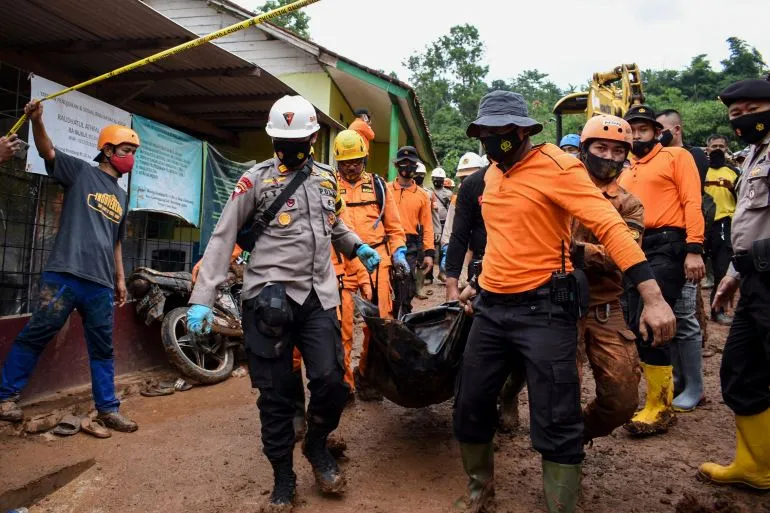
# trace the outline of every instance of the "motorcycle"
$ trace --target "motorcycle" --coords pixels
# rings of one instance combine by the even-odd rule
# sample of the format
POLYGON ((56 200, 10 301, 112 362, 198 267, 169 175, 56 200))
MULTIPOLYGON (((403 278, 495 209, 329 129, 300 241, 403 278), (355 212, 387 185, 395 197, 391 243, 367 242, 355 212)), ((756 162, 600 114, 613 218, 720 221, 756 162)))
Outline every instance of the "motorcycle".
POLYGON ((161 321, 162 342, 170 364, 183 375, 200 384, 214 384, 226 380, 232 373, 235 362, 235 348, 243 344, 243 332, 241 322, 241 294, 243 266, 238 262, 232 265, 226 281, 218 287, 218 294, 213 308, 214 320, 211 333, 207 335, 196 335, 188 332, 186 325, 187 306, 192 290, 192 274, 185 272, 161 272, 145 267, 136 268, 129 277, 127 287, 136 302, 136 312, 146 325, 161 321))

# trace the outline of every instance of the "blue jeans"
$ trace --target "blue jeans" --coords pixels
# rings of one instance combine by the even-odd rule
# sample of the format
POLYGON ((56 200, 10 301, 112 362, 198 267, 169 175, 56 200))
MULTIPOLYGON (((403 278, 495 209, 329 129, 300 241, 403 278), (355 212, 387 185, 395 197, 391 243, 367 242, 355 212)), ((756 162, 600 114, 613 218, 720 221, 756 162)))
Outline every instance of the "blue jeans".
POLYGON ((18 335, 3 365, 0 386, 0 400, 17 399, 26 385, 42 351, 59 331, 73 311, 77 309, 82 318, 89 355, 92 381, 92 390, 97 410, 101 412, 116 412, 121 404, 115 395, 114 378, 114 357, 112 340, 113 320, 113 289, 66 273, 44 272, 38 302, 34 313, 27 324, 18 335))

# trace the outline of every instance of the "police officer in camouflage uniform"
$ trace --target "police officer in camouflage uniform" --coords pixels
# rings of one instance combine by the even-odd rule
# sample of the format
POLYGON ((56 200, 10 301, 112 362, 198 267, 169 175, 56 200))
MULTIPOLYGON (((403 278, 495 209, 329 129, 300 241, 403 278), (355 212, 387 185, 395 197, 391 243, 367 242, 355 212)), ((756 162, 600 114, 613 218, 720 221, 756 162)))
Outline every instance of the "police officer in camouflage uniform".
POLYGON ((296 486, 292 457, 295 437, 292 422, 294 412, 292 349, 299 347, 305 362, 311 395, 307 412, 308 428, 302 451, 312 466, 321 493, 341 494, 345 487, 345 479, 327 448, 327 437, 337 426, 350 389, 344 382, 343 353, 336 311, 339 301, 338 285, 332 265, 330 244, 347 257, 358 256, 370 272, 379 264, 379 253, 363 243, 339 218, 343 206, 334 172, 330 167, 312 161, 311 148, 320 129, 313 106, 305 98, 285 96, 273 105, 265 131, 272 138, 276 156, 253 167, 242 176, 224 209, 206 250, 190 302, 188 329, 194 333, 207 333, 213 320, 211 307, 217 296, 217 286, 226 279, 232 249, 243 227, 251 227, 276 200, 287 186, 302 173, 310 172, 293 194, 285 200, 256 241, 245 272, 242 293, 244 331, 252 385, 261 391, 257 403, 260 414, 264 452, 273 466, 275 483, 266 512, 291 512, 296 486))

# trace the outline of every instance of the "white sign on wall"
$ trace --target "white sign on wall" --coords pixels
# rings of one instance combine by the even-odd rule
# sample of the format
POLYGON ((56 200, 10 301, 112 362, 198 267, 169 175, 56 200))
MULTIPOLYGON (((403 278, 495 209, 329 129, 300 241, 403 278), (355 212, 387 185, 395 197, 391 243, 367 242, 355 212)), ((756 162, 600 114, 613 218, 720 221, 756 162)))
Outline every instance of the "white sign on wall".
MULTIPOLYGON (((75 157, 91 162, 98 152, 97 147, 99 132, 107 125, 116 124, 131 126, 131 114, 123 110, 79 92, 74 91, 43 103, 43 122, 50 138, 57 149, 75 157)), ((31 98, 42 99, 66 87, 41 77, 32 75, 31 84, 31 98)), ((31 173, 46 174, 43 160, 35 150, 31 125, 29 131, 29 142, 31 147, 28 152, 26 170, 31 173)), ((124 175, 118 182, 124 190, 128 190, 128 175, 124 175)))

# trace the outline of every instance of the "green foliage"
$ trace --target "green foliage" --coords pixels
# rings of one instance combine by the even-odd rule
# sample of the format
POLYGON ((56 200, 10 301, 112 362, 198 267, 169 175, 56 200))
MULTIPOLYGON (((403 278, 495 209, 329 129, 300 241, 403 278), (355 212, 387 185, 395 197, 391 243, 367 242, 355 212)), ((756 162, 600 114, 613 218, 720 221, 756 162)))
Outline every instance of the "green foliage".
MULTIPOLYGON (((290 13, 271 20, 274 24, 278 25, 294 32, 298 35, 309 40, 309 26, 310 18, 304 10, 297 10, 290 13)), ((267 0, 263 5, 258 8, 258 12, 264 13, 292 3, 294 0, 267 0)))
MULTIPOLYGON (((549 75, 538 70, 525 70, 509 81, 496 79, 487 85, 488 66, 483 63, 485 50, 477 29, 470 24, 452 27, 449 33, 430 44, 422 53, 409 57, 403 64, 409 69, 411 82, 421 100, 432 135, 433 144, 440 162, 449 175, 453 175, 459 157, 467 151, 478 151, 478 142, 465 137, 466 126, 475 118, 479 101, 485 93, 495 90, 508 90, 521 93, 528 102, 530 116, 544 124, 544 131, 533 138, 534 143, 555 142, 556 128, 553 106, 564 95, 588 88, 571 86, 564 90, 548 79, 549 75)), ((682 114, 686 142, 695 145, 705 145, 706 138, 713 133, 732 136, 725 107, 717 99, 718 93, 729 84, 744 78, 760 78, 768 73, 767 65, 758 51, 736 36, 727 39, 730 56, 720 62, 721 70, 715 70, 705 54, 695 55, 688 66, 681 70, 645 70, 642 75, 647 103, 657 111, 674 108, 682 114)), ((563 134, 578 133, 586 120, 580 116, 564 116, 563 121, 563 134)), ((730 147, 737 150, 741 145, 733 140, 730 147)), ((586 70, 587 78, 596 70, 586 70)))

